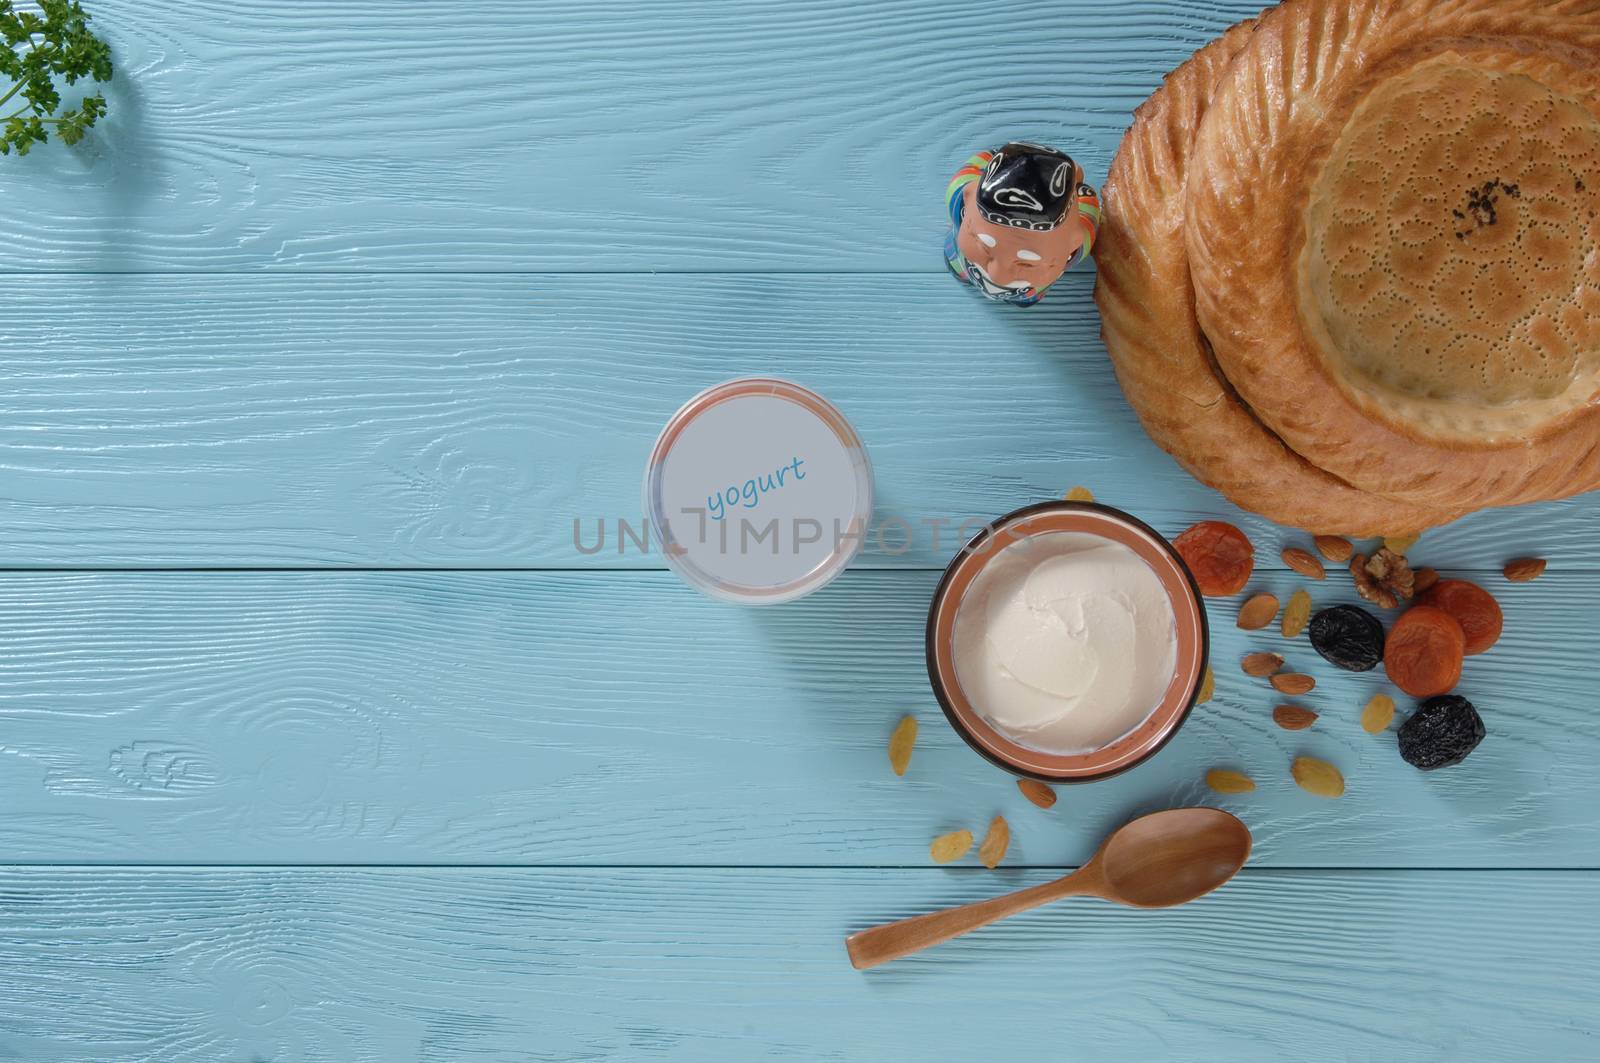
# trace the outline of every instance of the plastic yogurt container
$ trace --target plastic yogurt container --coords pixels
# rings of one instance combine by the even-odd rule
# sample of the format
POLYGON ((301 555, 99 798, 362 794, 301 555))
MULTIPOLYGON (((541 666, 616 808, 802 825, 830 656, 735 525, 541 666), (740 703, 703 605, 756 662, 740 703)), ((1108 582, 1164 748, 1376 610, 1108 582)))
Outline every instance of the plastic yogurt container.
POLYGON ((869 459, 858 435, 840 411, 813 391, 779 378, 754 377, 726 381, 694 396, 668 421, 649 456, 644 485, 644 507, 653 537, 671 567, 685 582, 714 597, 744 604, 773 604, 798 598, 826 584, 844 570, 862 548, 873 510, 873 483, 869 459))

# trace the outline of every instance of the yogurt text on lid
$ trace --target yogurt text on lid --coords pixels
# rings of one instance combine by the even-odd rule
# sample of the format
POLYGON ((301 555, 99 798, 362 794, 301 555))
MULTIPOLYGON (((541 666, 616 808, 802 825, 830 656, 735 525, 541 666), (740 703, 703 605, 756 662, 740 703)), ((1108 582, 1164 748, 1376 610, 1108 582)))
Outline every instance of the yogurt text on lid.
POLYGON ((692 398, 668 422, 649 457, 643 499, 652 531, 669 564, 686 582, 715 597, 747 604, 770 604, 795 599, 827 583, 846 567, 862 547, 872 510, 873 485, 869 461, 859 438, 845 417, 821 396, 794 383, 774 378, 744 378, 717 385, 692 398))

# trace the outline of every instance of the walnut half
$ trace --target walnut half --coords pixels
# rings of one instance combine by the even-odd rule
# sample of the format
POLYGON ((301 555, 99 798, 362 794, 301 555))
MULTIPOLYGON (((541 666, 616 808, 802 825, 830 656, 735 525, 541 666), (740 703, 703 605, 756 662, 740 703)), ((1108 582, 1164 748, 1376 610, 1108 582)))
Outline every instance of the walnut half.
POLYGON ((1404 556, 1383 547, 1369 557, 1359 554, 1352 556, 1350 568, 1358 593, 1365 599, 1387 609, 1397 608, 1400 601, 1410 599, 1414 593, 1415 577, 1404 556))

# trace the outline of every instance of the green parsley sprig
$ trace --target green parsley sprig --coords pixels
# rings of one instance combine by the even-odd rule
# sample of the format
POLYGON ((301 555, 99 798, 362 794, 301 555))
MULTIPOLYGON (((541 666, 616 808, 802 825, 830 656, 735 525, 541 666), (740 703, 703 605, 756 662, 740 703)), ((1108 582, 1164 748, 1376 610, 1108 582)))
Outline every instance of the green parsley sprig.
POLYGON ((62 99, 55 83, 58 76, 69 86, 84 78, 106 83, 113 75, 110 47, 86 28, 90 17, 76 0, 36 0, 38 11, 17 11, 12 0, 0 0, 0 40, 7 46, 0 49, 0 154, 26 155, 34 144, 47 142, 51 126, 65 144, 76 144, 107 110, 103 94, 97 92, 82 99, 80 103, 57 114, 62 99))

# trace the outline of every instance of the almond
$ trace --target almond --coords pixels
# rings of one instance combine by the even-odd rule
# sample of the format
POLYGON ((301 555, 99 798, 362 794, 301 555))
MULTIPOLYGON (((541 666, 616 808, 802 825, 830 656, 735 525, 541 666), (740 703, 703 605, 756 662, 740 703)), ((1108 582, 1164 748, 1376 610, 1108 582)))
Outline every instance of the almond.
POLYGON ((961 858, 970 850, 973 842, 973 834, 968 830, 962 829, 939 836, 930 844, 930 855, 935 862, 948 863, 961 858))
POLYGON ((1274 688, 1280 692, 1293 696, 1300 696, 1310 692, 1316 686, 1314 678, 1309 675, 1297 673, 1279 673, 1271 677, 1269 681, 1274 688))
POLYGON ((1289 730, 1301 730, 1309 727, 1318 719, 1318 714, 1304 707, 1288 704, 1284 704, 1275 707, 1272 714, 1274 722, 1284 729, 1289 730))
POLYGON ((1040 808, 1049 809, 1056 803, 1057 795, 1053 788, 1046 784, 1037 780, 1029 779, 1018 779, 1017 785, 1022 794, 1031 802, 1040 808))
POLYGON ((1508 580, 1514 582, 1529 582, 1540 576, 1545 570, 1547 562, 1540 558, 1526 557, 1513 560, 1507 563, 1503 570, 1504 577, 1508 580))
POLYGON ((1295 759, 1291 766, 1291 773, 1296 783, 1309 793, 1326 798, 1336 798, 1342 796, 1345 791, 1345 780, 1336 767, 1329 763, 1315 758, 1302 756, 1295 759))
POLYGON ((1267 652, 1255 652, 1244 656, 1241 660, 1242 671, 1247 675, 1255 677, 1262 677, 1269 676, 1281 669, 1284 663, 1284 658, 1279 654, 1267 652))
POLYGON ((1070 489, 1065 496, 1065 499, 1069 501, 1092 502, 1095 500, 1094 496, 1091 490, 1086 487, 1079 485, 1070 489))
POLYGON ((1003 817, 997 815, 992 821, 979 849, 979 860, 986 868, 993 869, 1002 861, 1009 846, 1010 836, 1009 826, 1003 817))
POLYGON ((1292 570, 1313 580, 1322 580, 1326 578, 1326 569, 1317 557, 1304 549, 1296 548, 1287 548, 1282 551, 1282 560, 1292 570))
POLYGON ((888 748, 889 761, 896 776, 904 776, 910 763, 913 747, 917 736, 918 726, 915 717, 908 715, 900 720, 891 736, 888 748))
POLYGON ((1258 630, 1268 625, 1277 614, 1279 607, 1279 599, 1268 593, 1259 593, 1250 598, 1241 606, 1237 620, 1237 627, 1246 630, 1258 630))
POLYGON ((1388 728, 1396 715, 1396 706, 1393 698, 1386 694, 1379 693, 1370 700, 1362 712, 1360 720, 1363 730, 1370 734, 1377 734, 1388 728))
POLYGON ((1291 595, 1282 617, 1280 629, 1284 637, 1294 638, 1300 635, 1308 625, 1312 609, 1312 602, 1308 593, 1303 589, 1296 589, 1291 595))
POLYGON ((1437 583, 1440 577, 1434 568, 1424 567, 1413 570, 1413 591, 1415 595, 1421 595, 1437 583))
POLYGON ((1325 559, 1338 563, 1348 562, 1354 551, 1353 545, 1349 540, 1338 536, 1320 535, 1314 537, 1314 544, 1318 551, 1325 559))
POLYGON ((1225 769, 1212 769, 1205 775, 1205 781, 1208 787, 1217 792, 1227 794, 1236 794, 1254 791, 1256 787, 1253 781, 1246 775, 1237 771, 1225 769))

